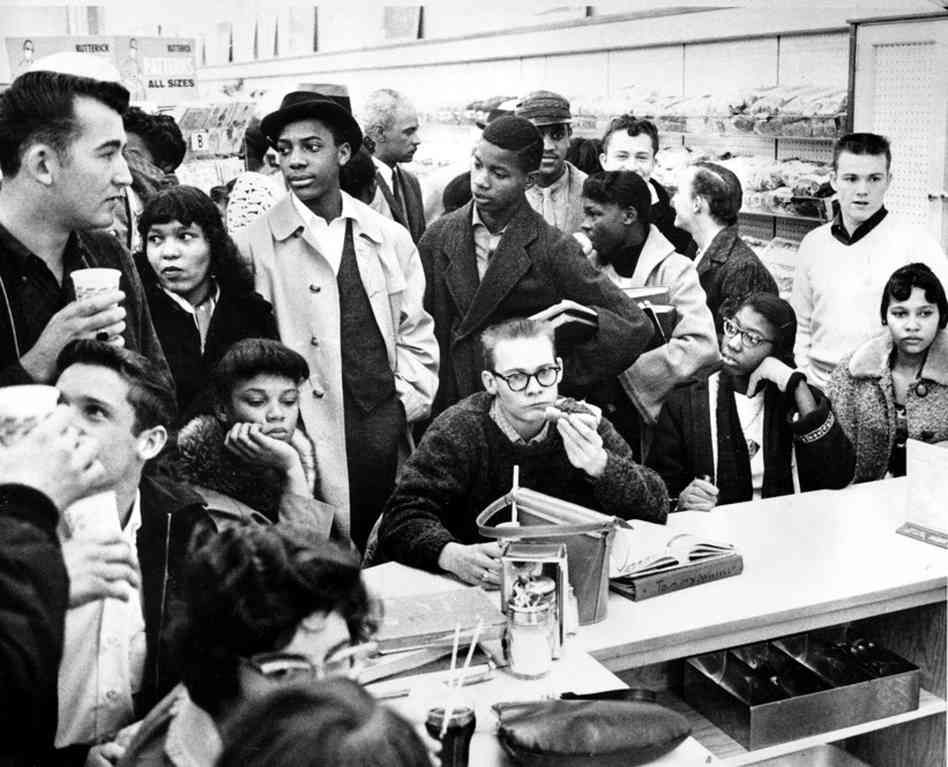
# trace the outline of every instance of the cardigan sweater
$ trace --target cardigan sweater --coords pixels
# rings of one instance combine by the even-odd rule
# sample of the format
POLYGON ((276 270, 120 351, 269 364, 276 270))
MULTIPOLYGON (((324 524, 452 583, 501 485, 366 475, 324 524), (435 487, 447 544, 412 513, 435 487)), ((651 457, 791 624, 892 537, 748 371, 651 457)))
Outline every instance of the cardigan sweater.
POLYGON ((384 511, 379 530, 379 553, 382 558, 437 572, 440 552, 449 541, 470 544, 485 540, 478 533, 475 520, 480 510, 510 490, 514 464, 519 466, 521 486, 620 517, 664 523, 667 511, 666 489, 655 472, 634 462, 630 449, 604 417, 598 427, 608 457, 605 472, 595 480, 569 462, 558 431, 550 428, 546 439, 527 445, 514 445, 489 415, 493 397, 484 391, 458 402, 432 422, 415 452, 402 467, 398 484, 384 511))
POLYGON ((831 233, 832 222, 822 225, 806 235, 800 245, 791 299, 798 323, 794 355, 798 365, 812 383, 825 389, 834 368, 842 359, 877 333, 880 321, 879 306, 885 284, 896 269, 912 262, 923 262, 930 266, 944 285, 948 285, 948 261, 937 242, 922 228, 889 212, 868 234, 849 245, 841 243, 831 233))
MULTIPOLYGON (((837 418, 851 441, 856 455, 853 480, 857 482, 877 480, 885 477, 895 440, 896 425, 894 392, 889 361, 892 350, 891 335, 886 331, 864 344, 841 362, 834 372, 828 390, 837 418)), ((942 330, 937 333, 919 377, 925 384, 921 389, 909 388, 905 403, 909 438, 931 443, 948 440, 948 332, 942 330)))
MULTIPOLYGON (((765 467, 761 496, 767 498, 792 492, 792 484, 786 481, 790 471, 789 454, 779 451, 779 444, 789 437, 793 440, 801 491, 843 488, 851 481, 854 458, 852 449, 825 396, 814 386, 809 387, 817 403, 817 410, 795 422, 789 419, 796 406, 793 397, 782 393, 771 382, 765 391, 764 436, 763 443, 765 467)), ((711 416, 716 412, 709 400, 708 380, 704 380, 674 392, 667 401, 661 415, 647 463, 661 475, 673 500, 694 478, 704 475, 717 477, 711 438, 711 416)))

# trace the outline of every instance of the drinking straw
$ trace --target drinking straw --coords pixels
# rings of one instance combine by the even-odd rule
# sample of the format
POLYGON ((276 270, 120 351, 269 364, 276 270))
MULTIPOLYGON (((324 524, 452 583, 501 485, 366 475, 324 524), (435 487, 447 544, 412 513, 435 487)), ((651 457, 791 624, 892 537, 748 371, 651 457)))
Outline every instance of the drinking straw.
POLYGON ((518 517, 517 498, 516 494, 519 487, 519 465, 514 465, 513 470, 513 480, 511 510, 511 520, 514 524, 518 524, 518 517))
POLYGON ((454 699, 459 695, 463 680, 470 666, 473 655, 478 643, 484 624, 483 618, 479 618, 473 634, 466 659, 463 667, 461 671, 458 675, 454 687, 448 689, 453 689, 453 695, 449 693, 449 705, 445 708, 440 737, 443 738, 446 733, 448 722, 453 711, 453 707, 454 699))
POLYGON ((448 699, 443 709, 443 720, 441 734, 442 739, 446 733, 447 723, 451 714, 452 709, 453 695, 457 692, 454 684, 459 646, 461 627, 460 621, 457 620, 454 633, 448 689, 448 699))

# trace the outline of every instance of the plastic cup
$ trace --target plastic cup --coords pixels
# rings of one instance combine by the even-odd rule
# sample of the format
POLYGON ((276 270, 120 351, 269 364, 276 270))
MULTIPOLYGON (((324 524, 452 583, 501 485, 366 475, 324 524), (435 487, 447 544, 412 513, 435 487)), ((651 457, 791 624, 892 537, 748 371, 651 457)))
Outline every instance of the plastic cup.
POLYGON ((22 385, 20 386, 0 387, 0 444, 8 446, 17 441, 41 421, 51 414, 56 407, 60 393, 55 387, 44 385, 22 385))
POLYGON ((87 268, 74 271, 70 274, 74 287, 77 300, 81 300, 101 293, 119 289, 121 274, 121 270, 109 268, 87 268))

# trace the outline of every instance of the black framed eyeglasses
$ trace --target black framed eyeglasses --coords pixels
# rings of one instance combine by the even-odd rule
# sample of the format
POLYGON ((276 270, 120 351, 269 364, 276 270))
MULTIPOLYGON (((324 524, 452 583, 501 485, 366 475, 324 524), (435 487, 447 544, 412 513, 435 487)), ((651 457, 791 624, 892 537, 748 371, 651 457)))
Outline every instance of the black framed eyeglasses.
POLYGON ((755 347, 763 343, 774 343, 774 340, 762 336, 754 331, 744 329, 732 319, 723 319, 723 331, 725 336, 729 338, 740 335, 743 345, 749 347, 755 347))
POLYGON ((379 646, 374 641, 341 648, 321 662, 315 662, 305 655, 279 651, 256 654, 247 658, 241 659, 244 664, 271 682, 293 684, 340 676, 355 678, 369 657, 377 652, 379 646))
POLYGON ((517 371, 506 375, 492 370, 491 374, 504 381, 512 392, 519 392, 525 390, 528 386, 531 378, 535 378, 539 385, 545 388, 555 385, 559 380, 561 367, 557 365, 548 365, 541 368, 532 373, 517 371))

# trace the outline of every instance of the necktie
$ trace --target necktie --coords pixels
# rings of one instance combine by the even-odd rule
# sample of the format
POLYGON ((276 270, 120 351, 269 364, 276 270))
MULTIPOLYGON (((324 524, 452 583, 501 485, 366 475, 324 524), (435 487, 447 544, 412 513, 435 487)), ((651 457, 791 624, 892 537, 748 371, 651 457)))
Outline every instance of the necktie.
POLYGON ((398 213, 403 219, 407 221, 407 217, 404 205, 403 196, 401 186, 401 180, 399 171, 397 166, 393 167, 392 184, 392 188, 393 198, 398 209, 398 213))

